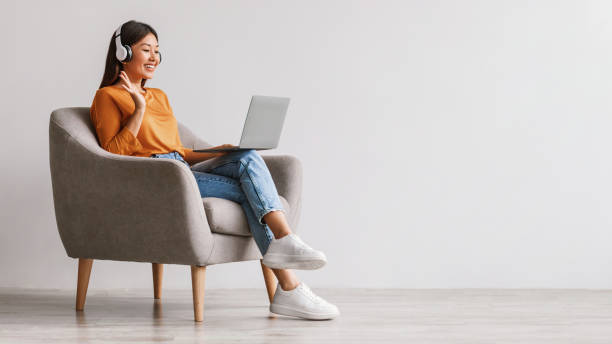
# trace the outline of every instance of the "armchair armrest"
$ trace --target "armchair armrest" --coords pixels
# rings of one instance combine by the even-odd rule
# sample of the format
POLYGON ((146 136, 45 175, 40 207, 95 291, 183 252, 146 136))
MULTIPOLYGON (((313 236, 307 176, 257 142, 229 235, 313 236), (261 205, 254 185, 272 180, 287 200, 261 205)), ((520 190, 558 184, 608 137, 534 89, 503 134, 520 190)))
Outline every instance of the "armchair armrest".
POLYGON ((213 240, 195 179, 190 171, 183 163, 170 159, 154 159, 119 155, 108 152, 100 147, 85 143, 73 138, 58 123, 50 121, 50 165, 57 226, 68 256, 75 258, 85 258, 195 265, 205 265, 212 251, 213 240))
POLYGON ((261 155, 268 168, 274 181, 278 193, 286 199, 291 207, 291 212, 288 219, 292 229, 297 230, 297 227, 301 213, 301 202, 302 192, 303 170, 300 160, 296 157, 291 155, 261 155))
POLYGON ((300 161, 297 157, 289 155, 261 155, 268 168, 275 183, 278 193, 286 199, 291 204, 296 204, 302 196, 302 181, 303 175, 302 166, 300 161))

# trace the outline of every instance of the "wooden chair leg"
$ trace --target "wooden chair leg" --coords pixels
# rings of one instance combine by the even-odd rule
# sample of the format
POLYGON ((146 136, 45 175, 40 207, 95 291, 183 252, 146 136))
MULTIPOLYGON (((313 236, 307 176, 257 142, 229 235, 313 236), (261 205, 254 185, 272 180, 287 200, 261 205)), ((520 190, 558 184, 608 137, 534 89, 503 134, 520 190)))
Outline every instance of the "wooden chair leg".
POLYGON ((204 300, 204 296, 205 276, 206 266, 191 266, 192 288, 193 297, 194 315, 194 320, 197 322, 203 322, 204 300))
POLYGON ((77 292, 76 297, 76 310, 81 312, 84 308, 88 286, 93 260, 94 259, 80 258, 79 257, 78 268, 77 292))
POLYGON ((263 274, 270 303, 272 304, 277 285, 277 281, 275 276, 271 268, 268 267, 263 264, 263 259, 260 259, 260 262, 262 269, 263 274))
POLYGON ((163 272, 163 264, 156 263, 152 263, 153 282, 154 286, 154 299, 161 299, 162 290, 163 272))

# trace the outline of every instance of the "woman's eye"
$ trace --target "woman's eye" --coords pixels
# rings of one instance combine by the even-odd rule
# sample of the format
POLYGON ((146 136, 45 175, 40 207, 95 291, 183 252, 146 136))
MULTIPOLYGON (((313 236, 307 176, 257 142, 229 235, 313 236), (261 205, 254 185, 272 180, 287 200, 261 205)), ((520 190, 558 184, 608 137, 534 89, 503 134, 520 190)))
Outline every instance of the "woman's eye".
POLYGON ((159 54, 159 51, 154 52, 157 54, 159 54))
POLYGON ((145 52, 149 52, 149 50, 142 50, 145 52))

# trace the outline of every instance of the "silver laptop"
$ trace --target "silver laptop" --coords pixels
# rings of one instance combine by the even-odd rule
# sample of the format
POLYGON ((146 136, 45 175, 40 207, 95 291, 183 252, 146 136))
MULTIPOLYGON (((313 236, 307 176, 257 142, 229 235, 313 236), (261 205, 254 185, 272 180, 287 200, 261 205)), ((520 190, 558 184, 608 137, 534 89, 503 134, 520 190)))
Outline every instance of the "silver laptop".
POLYGON ((192 150, 195 152, 217 152, 236 151, 253 149, 258 150, 264 150, 277 148, 290 99, 285 97, 277 97, 254 95, 251 100, 244 125, 240 142, 238 147, 232 148, 218 148, 202 149, 192 150))

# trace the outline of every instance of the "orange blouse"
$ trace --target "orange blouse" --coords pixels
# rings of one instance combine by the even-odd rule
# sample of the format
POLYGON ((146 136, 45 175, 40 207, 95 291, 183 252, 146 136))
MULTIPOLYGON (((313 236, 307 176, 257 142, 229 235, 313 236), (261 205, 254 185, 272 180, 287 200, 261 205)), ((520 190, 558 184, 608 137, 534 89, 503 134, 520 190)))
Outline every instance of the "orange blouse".
POLYGON ((192 149, 183 147, 179 137, 178 126, 166 94, 159 88, 144 88, 146 92, 145 97, 146 107, 141 126, 136 137, 125 125, 135 110, 135 105, 129 93, 124 89, 111 86, 107 86, 97 90, 90 109, 90 118, 96 130, 100 146, 111 153, 135 156, 148 157, 152 154, 167 153, 176 151, 186 160, 195 154, 192 149))

